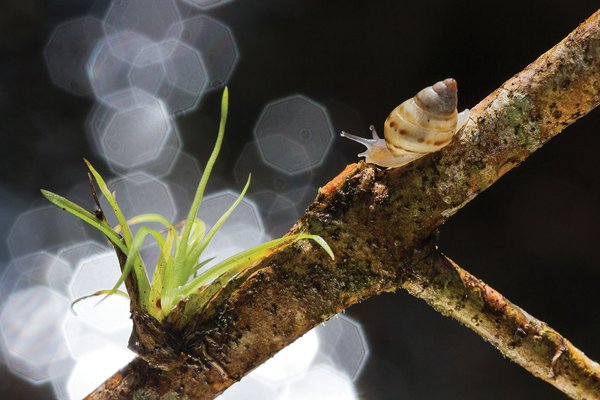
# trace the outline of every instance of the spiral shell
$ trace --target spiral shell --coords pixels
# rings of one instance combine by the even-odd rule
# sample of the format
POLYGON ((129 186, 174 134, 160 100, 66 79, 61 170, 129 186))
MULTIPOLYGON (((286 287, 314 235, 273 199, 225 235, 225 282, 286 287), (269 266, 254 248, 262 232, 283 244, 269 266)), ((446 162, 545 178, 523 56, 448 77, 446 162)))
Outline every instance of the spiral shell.
POLYGON ((384 135, 387 147, 395 155, 399 155, 407 151, 421 153, 427 153, 439 150, 450 142, 457 126, 457 87, 455 79, 446 79, 422 90, 413 97, 407 100, 394 109, 387 118, 384 125, 384 135))
POLYGON ((365 139, 342 131, 342 136, 358 142, 366 146, 368 150, 358 155, 365 157, 367 162, 386 167, 396 167, 404 165, 425 155, 439 150, 451 142, 453 136, 464 124, 468 120, 469 109, 457 114, 457 84, 454 79, 448 78, 422 90, 413 97, 407 100, 394 109, 387 118, 384 124, 384 139, 379 138, 372 126, 373 139, 365 139))

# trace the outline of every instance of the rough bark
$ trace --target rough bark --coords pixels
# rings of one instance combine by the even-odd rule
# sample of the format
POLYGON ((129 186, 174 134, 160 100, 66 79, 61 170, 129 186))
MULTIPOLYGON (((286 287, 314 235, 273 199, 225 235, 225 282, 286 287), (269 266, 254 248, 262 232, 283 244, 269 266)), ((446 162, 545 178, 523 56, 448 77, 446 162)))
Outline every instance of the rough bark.
MULTIPOLYGON (((87 399, 153 399, 178 398, 211 399, 275 353, 310 329, 351 305, 373 295, 402 288, 423 299, 443 314, 453 317, 476 332, 511 359, 572 397, 579 399, 600 399, 600 367, 544 323, 535 319, 437 252, 434 239, 436 231, 449 217, 554 136, 600 103, 600 14, 599 10, 562 41, 482 101, 472 110, 470 120, 450 145, 403 168, 384 170, 365 163, 352 164, 319 191, 319 195, 291 231, 306 231, 323 236, 337 254, 335 261, 329 260, 318 246, 306 241, 285 248, 260 261, 244 278, 231 283, 183 332, 169 332, 166 352, 181 359, 180 364, 167 363, 158 369, 138 358, 98 388, 87 399)), ((149 347, 136 347, 150 361, 156 342, 149 347)), ((143 336, 143 319, 138 318, 136 331, 143 336)))
POLYGON ((424 300, 438 311, 457 320, 474 331, 498 349, 505 356, 525 368, 534 375, 554 385, 572 398, 581 399, 600 399, 600 365, 590 360, 576 347, 545 323, 533 317, 517 306, 513 304, 492 288, 463 269, 439 252, 435 252, 416 266, 415 278, 402 283, 402 287, 412 294, 424 300))

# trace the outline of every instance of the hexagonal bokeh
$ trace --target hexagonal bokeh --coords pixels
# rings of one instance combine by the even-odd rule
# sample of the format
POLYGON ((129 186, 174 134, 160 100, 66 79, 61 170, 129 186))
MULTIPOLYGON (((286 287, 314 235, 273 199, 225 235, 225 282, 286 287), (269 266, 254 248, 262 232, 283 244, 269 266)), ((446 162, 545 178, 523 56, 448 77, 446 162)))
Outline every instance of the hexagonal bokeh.
MULTIPOLYGON (((60 360, 52 362, 49 367, 50 382, 56 399, 59 400, 71 400, 66 391, 66 385, 69 377, 76 363, 74 359, 70 357, 66 357, 60 360)), ((66 348, 66 344, 62 342, 61 347, 63 348, 62 352, 66 348)))
POLYGON ((67 295, 68 291, 68 284, 71 278, 73 271, 68 263, 61 259, 56 256, 54 261, 45 272, 48 287, 61 294, 62 295, 67 295))
POLYGON ((282 195, 294 202, 300 211, 300 215, 302 215, 310 204, 312 203, 317 195, 317 188, 311 185, 307 185, 305 186, 296 188, 282 193, 282 195))
POLYGON ((182 0, 186 3, 194 7, 204 10, 223 5, 230 2, 232 0, 182 0))
POLYGON ((92 241, 84 241, 62 248, 57 254, 57 259, 46 271, 46 280, 49 287, 62 294, 68 295, 68 288, 75 270, 80 261, 93 256, 110 250, 107 245, 101 245, 100 243, 92 241))
POLYGON ((320 342, 321 335, 317 332, 322 328, 317 328, 308 332, 294 342, 277 353, 270 359, 250 373, 243 379, 234 385, 223 394, 223 398, 232 399, 246 399, 249 393, 265 393, 259 398, 272 399, 357 399, 352 379, 335 365, 327 355, 321 354, 324 344, 320 342))
POLYGON ((11 371, 33 383, 41 383, 50 379, 49 365, 55 360, 67 357, 68 353, 56 352, 65 347, 61 346, 62 340, 62 334, 59 326, 60 317, 67 312, 69 305, 68 300, 46 287, 42 286, 33 286, 28 288, 11 293, 2 307, 0 314, 0 334, 2 335, 4 356, 11 371))
MULTIPOLYGON (((86 209, 90 211, 95 210, 96 206, 94 202, 91 198, 89 182, 83 181, 74 186, 66 193, 65 197, 86 209)), ((90 249, 88 256, 94 255, 107 250, 113 250, 105 236, 100 231, 86 223, 86 227, 90 240, 75 243, 65 248, 61 247, 59 250, 59 255, 65 249, 87 243, 94 243, 97 247, 90 249), (98 251, 98 248, 103 249, 98 251)), ((75 251, 72 253, 70 263, 73 268, 77 265, 80 259, 85 258, 85 249, 80 252, 75 251)), ((107 180, 110 176, 105 169, 99 168, 102 175, 107 180)), ((111 216, 113 210, 109 209, 103 209, 111 221, 113 220, 111 216)), ((102 195, 96 188, 101 197, 102 195)), ((119 175, 125 177, 128 175, 119 175)))
POLYGON ((94 16, 103 20, 112 4, 113 0, 92 0, 87 13, 90 15, 94 16))
MULTIPOLYGON (((50 380, 55 397, 58 400, 71 400, 71 399, 66 390, 68 380, 76 364, 76 360, 70 357, 66 357, 63 359, 58 361, 52 362, 49 368, 50 380)), ((65 342, 60 346, 65 347, 65 342)))
POLYGON ((103 244, 93 241, 83 241, 63 248, 57 253, 58 258, 59 258, 69 265, 70 269, 74 271, 79 263, 84 259, 112 250, 107 244, 103 244))
POLYGON ((52 80, 56 85, 76 95, 87 95, 93 93, 86 70, 86 64, 97 43, 104 35, 102 21, 96 18, 88 16, 66 22, 57 26, 51 36, 44 50, 44 54, 49 72, 52 80))
POLYGON ((11 228, 7 238, 7 246, 12 256, 16 257, 21 256, 41 250, 50 250, 79 241, 87 237, 83 222, 77 218, 53 205, 49 205, 27 211, 19 215, 11 228))
POLYGON ((126 365, 135 358, 135 354, 128 349, 110 345, 108 346, 95 347, 95 351, 78 360, 76 365, 71 374, 67 384, 67 392, 71 399, 82 399, 117 371, 126 365))
POLYGON ((319 165, 324 159, 333 140, 333 130, 326 109, 317 103, 301 95, 296 95, 275 101, 267 105, 263 111, 254 130, 255 135, 264 161, 271 166, 289 174, 295 174, 304 172, 319 165))
POLYGON ((164 177, 164 181, 168 183, 174 198, 178 212, 175 221, 180 221, 187 218, 187 214, 192 203, 196 188, 201 178, 202 171, 196 159, 187 153, 181 152, 176 161, 169 174, 164 177))
POLYGON ((244 148, 240 154, 234 168, 234 174, 236 182, 238 188, 243 188, 251 172, 252 178, 249 190, 249 194, 267 190, 280 193, 307 186, 311 181, 312 174, 310 170, 303 173, 292 175, 287 174, 264 163, 260 151, 256 142, 250 142, 244 148))
POLYGON ((367 341, 364 333, 359 323, 344 315, 339 315, 320 325, 315 329, 319 337, 320 346, 319 351, 319 358, 326 357, 330 359, 338 370, 342 371, 351 379, 356 379, 359 375, 367 360, 369 352, 367 341))
MULTIPOLYGON (((203 199, 197 216, 206 223, 207 227, 211 227, 228 209, 236 200, 240 194, 230 190, 226 190, 208 195, 203 199)), ((245 197, 237 206, 225 223, 221 229, 224 229, 228 226, 232 227, 243 226, 260 233, 264 230, 260 215, 255 204, 245 197)))
POLYGON ((319 349, 319 337, 315 331, 311 330, 295 341, 281 350, 250 374, 254 378, 263 381, 267 381, 273 384, 278 385, 284 384, 288 382, 292 379, 301 377, 308 372, 314 359, 319 349))
MULTIPOLYGON (((68 313, 64 318, 63 326, 62 327, 66 345, 70 354, 73 359, 77 360, 94 351, 95 348, 110 344, 104 333, 91 327, 79 318, 79 314, 68 313)), ((78 309, 78 304, 73 307, 78 309)))
POLYGON ((306 149, 294 141, 281 134, 273 134, 273 135, 262 137, 257 140, 263 161, 273 168, 278 169, 289 175, 295 175, 310 170, 313 165, 306 149))
POLYGON ((105 98, 105 102, 96 104, 92 110, 86 124, 89 142, 97 153, 106 158, 113 170, 123 173, 131 169, 144 170, 159 176, 163 175, 168 172, 176 159, 181 147, 181 142, 177 131, 163 103, 153 96, 139 89, 129 89, 112 94, 105 98))
POLYGON ((203 267, 199 272, 204 272, 217 263, 222 261, 245 249, 238 246, 226 235, 222 232, 219 232, 212 240, 200 258, 200 262, 213 258, 215 259, 203 267))
POLYGON ((133 87, 137 87, 153 95, 158 93, 166 78, 166 68, 164 64, 164 56, 161 50, 161 42, 158 42, 150 44, 142 49, 137 56, 133 63, 132 68, 129 72, 129 79, 130 83, 133 87))
POLYGON ((250 375, 246 376, 229 388, 218 397, 219 400, 243 400, 248 399, 249 394, 252 394, 252 398, 267 400, 277 399, 278 390, 268 383, 250 376, 252 373, 250 375))
MULTIPOLYGON (((269 239, 264 234, 264 229, 260 215, 254 203, 244 198, 238 205, 214 238, 203 254, 202 259, 203 260, 213 257, 217 257, 211 264, 221 261, 239 252, 255 246, 269 239)), ((198 215, 206 224, 208 230, 219 219, 234 202, 239 194, 228 190, 209 195, 203 199, 198 215)))
POLYGON ((213 89, 221 87, 227 83, 237 63, 239 56, 238 48, 230 28, 218 21, 204 15, 200 15, 179 22, 173 25, 169 30, 168 37, 179 40, 193 48, 198 50, 202 57, 208 76, 208 88, 213 89))
POLYGON ((104 19, 106 31, 112 33, 118 32, 129 29, 140 33, 155 41, 159 41, 164 38, 167 32, 172 25, 180 20, 179 12, 174 0, 121 0, 117 1, 113 1, 104 19))
POLYGON ((308 371, 306 375, 301 378, 291 382, 285 387, 279 399, 284 400, 315 399, 332 399, 359 400, 353 382, 345 374, 328 365, 318 365, 308 371))
POLYGON ((201 56, 197 50, 175 39, 171 39, 145 47, 135 60, 129 75, 129 79, 132 86, 140 88, 164 100, 170 112, 175 113, 190 111, 196 107, 207 85, 207 73, 201 56))
POLYGON ((99 100, 106 101, 106 97, 129 87, 129 81, 128 76, 135 59, 137 58, 142 49, 153 43, 145 36, 133 31, 124 30, 114 33, 101 39, 97 44, 86 65, 88 77, 94 93, 99 100))
POLYGON ((125 348, 127 347, 129 338, 131 334, 131 324, 121 324, 120 328, 110 331, 102 331, 95 326, 88 324, 86 320, 71 312, 65 315, 62 325, 66 348, 73 359, 78 360, 92 352, 99 347, 106 345, 114 345, 125 348))
POLYGON ((118 165, 126 168, 130 168, 156 158, 160 150, 171 130, 170 121, 158 102, 156 106, 143 106, 124 111, 118 111, 108 123, 100 139, 101 146, 106 157, 118 165))
MULTIPOLYGON (((143 173, 136 173, 108 181, 107 184, 110 190, 115 193, 116 199, 125 217, 129 219, 140 214, 153 213, 157 213, 162 215, 170 221, 173 221, 176 214, 176 207, 168 185, 158 179, 143 173)), ((107 218, 109 222, 113 226, 117 224, 116 219, 112 213, 107 212, 107 218)), ((162 225, 155 223, 144 223, 148 226, 154 229, 163 229, 162 225)), ((103 196, 100 200, 103 209, 110 210, 108 203, 103 196)), ((135 234, 138 226, 135 225, 131 227, 135 234)))
POLYGON ((67 266, 63 260, 44 251, 38 251, 38 252, 12 259, 5 269, 0 280, 0 293, 4 293, 5 296, 0 297, 0 305, 4 302, 8 295, 14 291, 26 289, 30 287, 39 285, 42 286, 48 285, 48 274, 55 270, 58 272, 63 271, 67 266))
MULTIPOLYGON (((179 131, 176 124, 172 122, 171 133, 167 136, 166 140, 162 145, 160 151, 154 159, 135 167, 134 171, 144 172, 150 175, 158 178, 162 177, 170 172, 179 156, 183 145, 181 140, 179 131)), ((126 174, 129 170, 121 169, 114 165, 113 170, 121 174, 126 174)))
MULTIPOLYGON (((0 238, 5 238, 5 240, 0 242, 0 254, 9 254, 6 239, 12 226, 16 220, 20 212, 22 212, 22 206, 24 202, 23 197, 17 195, 17 194, 0 183, 0 203, 2 206, 0 209, 0 238)), ((0 390, 1 388, 1 381, 0 383, 0 390)))
POLYGON ((300 211, 295 203, 284 195, 271 191, 261 191, 252 195, 251 198, 258 206, 264 219, 266 228, 273 237, 278 237, 289 231, 289 229, 293 226, 300 215, 300 211))
MULTIPOLYGON (((121 274, 117 258, 114 252, 107 252, 81 261, 77 267, 69 286, 70 296, 73 301, 101 290, 111 289, 117 281, 121 274)), ((121 296, 113 295, 99 303, 100 297, 92 298, 81 301, 74 306, 80 320, 100 332, 113 332, 131 328, 131 321, 129 317, 129 301, 121 296)), ((124 283, 119 290, 125 291, 124 283)))
MULTIPOLYGON (((86 170, 83 164, 80 169, 80 176, 76 183, 69 188, 66 192, 59 193, 64 197, 77 204, 89 211, 94 210, 96 206, 92 196, 90 186, 86 174, 86 170)), ((105 241, 105 237, 94 228, 88 225, 86 228, 89 233, 90 240, 100 243, 105 241)), ((104 172, 104 168, 101 168, 100 174, 104 172)))

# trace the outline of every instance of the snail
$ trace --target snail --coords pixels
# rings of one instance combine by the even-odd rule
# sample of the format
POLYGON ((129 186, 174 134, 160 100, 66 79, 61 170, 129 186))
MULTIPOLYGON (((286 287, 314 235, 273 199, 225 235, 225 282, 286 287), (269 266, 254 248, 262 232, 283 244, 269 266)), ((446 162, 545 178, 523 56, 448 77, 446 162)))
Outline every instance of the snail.
POLYGON ((365 145, 367 150, 357 155, 360 157, 365 157, 365 161, 384 167, 399 167, 407 164, 425 155, 439 150, 451 142, 453 135, 462 128, 468 119, 469 113, 468 108, 457 114, 457 84, 454 79, 448 78, 422 90, 413 97, 407 100, 394 109, 387 118, 384 125, 384 139, 379 138, 373 126, 370 127, 373 139, 364 138, 342 131, 341 136, 365 145))

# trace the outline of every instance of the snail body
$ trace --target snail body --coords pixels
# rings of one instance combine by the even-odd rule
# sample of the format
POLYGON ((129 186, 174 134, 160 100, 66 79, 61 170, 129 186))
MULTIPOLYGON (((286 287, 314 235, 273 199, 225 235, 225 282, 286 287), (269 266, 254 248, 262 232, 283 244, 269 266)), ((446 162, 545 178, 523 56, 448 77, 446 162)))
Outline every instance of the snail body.
POLYGON ((439 150, 451 142, 453 136, 466 123, 469 113, 468 108, 458 114, 457 109, 457 85, 454 79, 448 78, 422 90, 413 97, 407 100, 394 109, 387 118, 384 125, 384 138, 379 138, 373 126, 370 127, 373 138, 369 139, 343 132, 341 136, 365 145, 367 150, 357 155, 360 157, 365 157, 365 161, 384 167, 399 167, 407 164, 425 155, 439 150))

